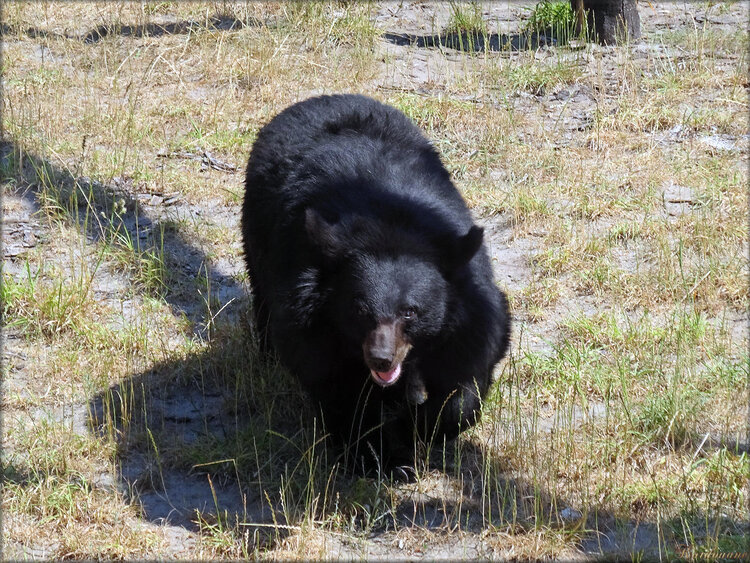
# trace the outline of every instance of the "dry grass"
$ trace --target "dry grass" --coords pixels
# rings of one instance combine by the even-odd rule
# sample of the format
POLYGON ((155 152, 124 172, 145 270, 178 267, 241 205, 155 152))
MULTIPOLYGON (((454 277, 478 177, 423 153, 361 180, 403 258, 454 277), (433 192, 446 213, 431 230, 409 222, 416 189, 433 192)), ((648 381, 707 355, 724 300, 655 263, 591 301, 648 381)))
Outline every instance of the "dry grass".
MULTIPOLYGON (((747 21, 746 5, 690 5, 696 19, 684 24, 668 4, 640 5, 645 40, 621 47, 473 53, 392 45, 382 38, 399 6, 362 2, 47 3, 17 2, 3 6, 3 148, 0 172, 4 188, 3 353, 3 543, 9 558, 502 558, 575 557, 587 552, 672 557, 681 549, 737 551, 748 524, 747 389, 747 32, 721 21, 747 21), (351 476, 323 442, 311 409, 284 370, 259 357, 249 323, 238 224, 243 175, 211 167, 211 162, 242 168, 258 129, 285 106, 317 93, 366 92, 403 110, 432 138, 473 210, 500 233, 491 244, 521 264, 509 289, 516 324, 512 354, 500 367, 482 424, 445 449, 433 448, 413 485, 351 476), (187 512, 178 526, 160 524, 161 496, 187 512), (174 479, 209 492, 190 502, 175 498, 174 479), (632 541, 635 527, 647 538, 632 541)), ((419 34, 483 17, 494 30, 514 3, 453 3, 429 6, 419 34)))

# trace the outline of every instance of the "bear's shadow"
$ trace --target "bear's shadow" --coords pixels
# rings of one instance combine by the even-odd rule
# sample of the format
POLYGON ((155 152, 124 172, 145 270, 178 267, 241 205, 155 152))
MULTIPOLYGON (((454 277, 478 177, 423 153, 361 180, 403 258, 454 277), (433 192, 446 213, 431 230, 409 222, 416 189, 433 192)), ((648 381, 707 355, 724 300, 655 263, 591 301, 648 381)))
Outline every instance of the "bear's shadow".
MULTIPOLYGON (((321 492, 327 481, 335 482, 329 495, 343 498, 338 507, 356 522, 361 520, 360 506, 375 499, 350 492, 362 484, 361 474, 347 465, 339 448, 319 440, 310 430, 315 414, 295 380, 275 364, 256 357, 252 343, 242 346, 242 338, 253 336, 240 329, 229 344, 222 344, 181 360, 160 364, 96 395, 90 403, 91 430, 102 437, 113 433, 118 445, 118 468, 117 483, 126 497, 140 505, 144 519, 199 531, 202 523, 224 516, 246 528, 256 527, 266 534, 277 525, 294 528, 306 512, 303 506, 290 513, 277 493, 280 487, 304 487, 310 452, 319 460, 314 464, 321 492), (243 357, 255 357, 258 365, 248 368, 262 378, 274 378, 273 391, 244 388, 237 399, 237 385, 225 371, 233 371, 243 357), (275 394, 279 407, 266 409, 258 402, 275 394), (274 479, 274 474, 286 473, 288 481, 274 479)), ((422 461, 419 469, 429 483, 427 492, 415 483, 368 475, 366 490, 381 489, 384 482, 395 487, 397 494, 390 501, 369 531, 376 534, 403 527, 434 529, 459 526, 466 531, 479 532, 489 526, 518 522, 522 525, 541 515, 538 506, 551 506, 545 491, 533 490, 526 482, 503 473, 501 459, 488 459, 483 451, 467 439, 433 448, 428 462, 422 461), (489 466, 492 482, 485 480, 489 466)))
MULTIPOLYGON (((237 352, 224 346, 218 346, 180 360, 162 363, 96 395, 89 404, 91 430, 101 436, 113 433, 118 445, 118 485, 129 498, 141 506, 143 516, 151 522, 170 524, 197 531, 199 515, 226 513, 237 516, 242 522, 271 523, 275 515, 256 487, 244 486, 237 473, 239 469, 235 441, 252 423, 255 435, 263 436, 272 425, 256 427, 260 418, 240 407, 223 377, 227 355, 237 352)), ((274 430, 282 434, 286 431, 283 424, 274 430)))

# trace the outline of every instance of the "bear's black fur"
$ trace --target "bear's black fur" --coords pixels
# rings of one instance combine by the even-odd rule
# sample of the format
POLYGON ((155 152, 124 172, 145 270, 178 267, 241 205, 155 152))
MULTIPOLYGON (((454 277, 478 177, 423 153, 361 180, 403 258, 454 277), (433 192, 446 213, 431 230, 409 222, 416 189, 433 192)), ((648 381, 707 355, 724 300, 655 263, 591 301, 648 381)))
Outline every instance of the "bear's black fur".
POLYGON ((492 369, 508 348, 510 321, 505 295, 496 288, 482 235, 431 144, 401 112, 361 95, 338 95, 313 98, 287 108, 260 130, 248 163, 242 217, 244 249, 254 296, 256 319, 261 334, 313 398, 320 403, 327 428, 350 445, 366 443, 385 463, 402 463, 412 452, 415 433, 426 439, 452 437, 476 422, 481 400, 490 385, 492 369))

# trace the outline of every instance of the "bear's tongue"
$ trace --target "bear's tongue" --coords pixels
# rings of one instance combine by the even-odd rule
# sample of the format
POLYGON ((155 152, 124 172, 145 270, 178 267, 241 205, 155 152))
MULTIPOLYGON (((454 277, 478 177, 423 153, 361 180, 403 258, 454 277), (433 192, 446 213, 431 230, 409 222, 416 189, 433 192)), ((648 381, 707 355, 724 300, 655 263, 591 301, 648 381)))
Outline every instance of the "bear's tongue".
POLYGON ((374 370, 371 370, 371 375, 375 378, 376 382, 381 383, 390 384, 396 381, 400 374, 401 370, 401 365, 399 362, 394 368, 389 371, 385 372, 378 372, 374 370))

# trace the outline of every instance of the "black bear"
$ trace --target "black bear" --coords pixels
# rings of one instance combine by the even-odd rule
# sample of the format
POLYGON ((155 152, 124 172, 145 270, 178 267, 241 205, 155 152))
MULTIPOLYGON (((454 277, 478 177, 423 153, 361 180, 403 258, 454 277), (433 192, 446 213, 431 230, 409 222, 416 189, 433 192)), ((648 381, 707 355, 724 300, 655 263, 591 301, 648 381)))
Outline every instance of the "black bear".
POLYGON ((492 369, 508 350, 510 320, 506 298, 495 285, 481 229, 473 224, 471 215, 432 145, 410 120, 396 109, 361 95, 335 95, 312 98, 285 109, 260 130, 248 162, 242 216, 244 250, 254 298, 255 317, 260 333, 312 397, 319 402, 327 429, 349 444, 365 445, 384 464, 402 463, 413 453, 414 438, 451 438, 477 421, 481 399, 490 387, 492 369))

